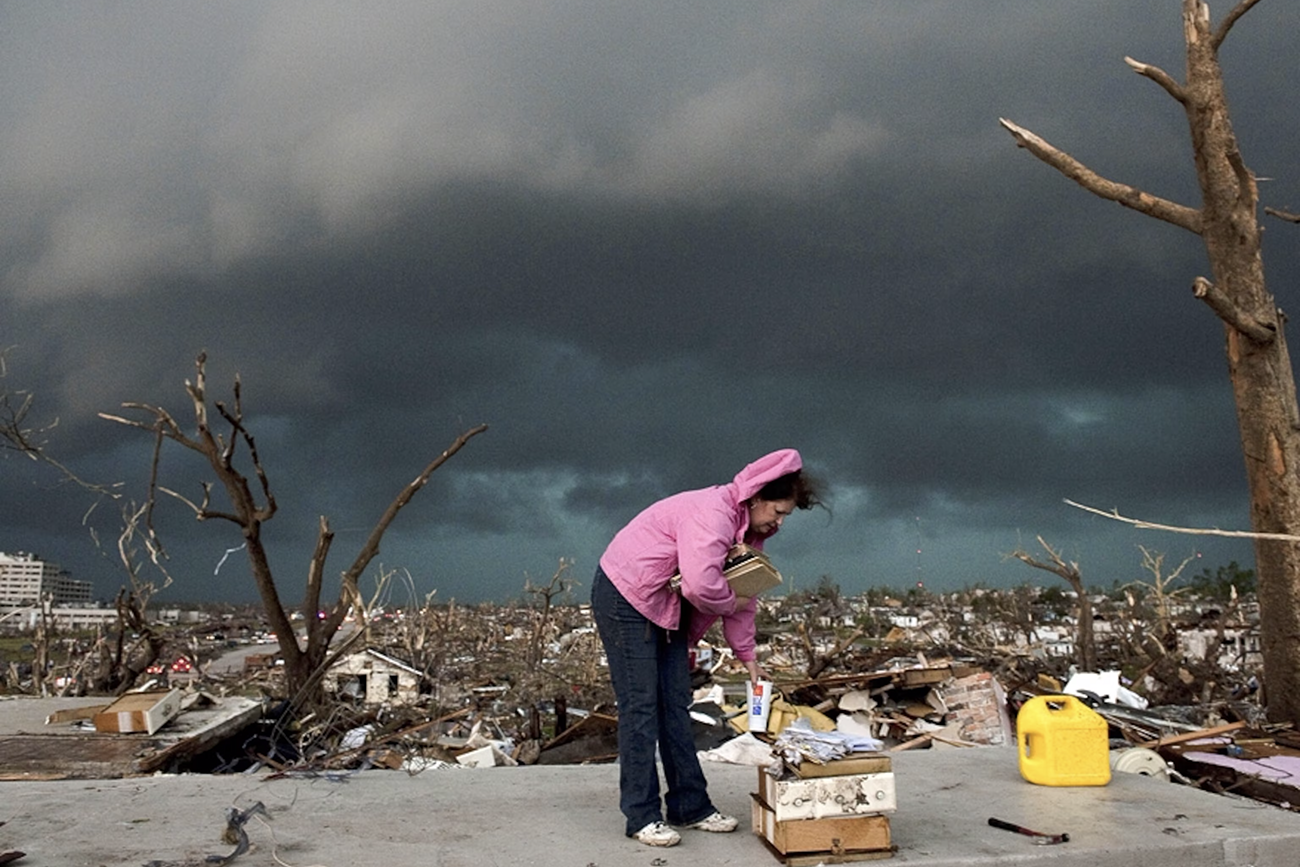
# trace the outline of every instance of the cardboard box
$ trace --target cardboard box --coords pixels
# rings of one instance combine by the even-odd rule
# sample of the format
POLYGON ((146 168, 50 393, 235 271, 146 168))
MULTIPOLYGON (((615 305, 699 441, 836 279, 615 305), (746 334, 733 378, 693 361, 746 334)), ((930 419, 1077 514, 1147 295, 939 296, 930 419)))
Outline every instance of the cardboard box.
POLYGON ((93 722, 97 732, 142 732, 152 734, 180 713, 180 690, 173 689, 166 692, 157 691, 129 694, 121 697, 94 715, 93 722))
POLYGON ((894 776, 892 772, 813 778, 775 778, 760 767, 758 793, 778 821, 791 821, 895 812, 897 806, 894 776))
POLYGON ((786 763, 786 767, 795 774, 803 778, 824 777, 857 774, 886 773, 892 770, 891 757, 884 753, 856 753, 825 763, 818 763, 805 760, 796 766, 786 763))
POLYGON ((769 805, 755 793, 752 797, 752 819, 754 832, 783 855, 798 853, 827 853, 840 854, 870 852, 891 852, 890 821, 885 815, 869 815, 786 821, 778 820, 769 805))

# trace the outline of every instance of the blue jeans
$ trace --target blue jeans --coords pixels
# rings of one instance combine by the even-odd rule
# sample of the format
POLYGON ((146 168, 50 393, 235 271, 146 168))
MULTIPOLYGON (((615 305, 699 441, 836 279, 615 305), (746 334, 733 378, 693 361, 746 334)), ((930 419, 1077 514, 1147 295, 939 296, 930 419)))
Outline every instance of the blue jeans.
POLYGON ((667 789, 665 800, 668 823, 682 826, 704 819, 715 811, 696 752, 689 712, 691 691, 686 630, 667 631, 642 616, 622 595, 599 567, 592 583, 592 611, 605 650, 617 703, 620 776, 620 808, 626 818, 626 834, 630 836, 648 824, 662 820, 656 752, 657 743, 667 789))

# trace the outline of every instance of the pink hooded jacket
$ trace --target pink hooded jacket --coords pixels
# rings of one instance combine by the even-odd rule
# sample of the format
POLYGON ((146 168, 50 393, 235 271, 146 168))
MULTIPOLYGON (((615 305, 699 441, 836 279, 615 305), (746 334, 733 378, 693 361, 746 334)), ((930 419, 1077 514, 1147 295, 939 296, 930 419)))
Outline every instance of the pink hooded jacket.
POLYGON ((765 537, 749 535, 749 514, 746 502, 769 482, 802 468, 801 455, 792 448, 770 453, 746 466, 729 484, 674 494, 649 506, 616 534, 600 559, 601 568, 624 597, 647 619, 666 630, 680 629, 682 596, 697 610, 688 629, 692 647, 718 617, 722 617, 724 637, 740 661, 755 659, 755 603, 736 609, 736 597, 723 576, 722 565, 730 546, 743 541, 761 549, 765 537), (680 596, 669 588, 669 579, 680 570, 682 577, 680 596))

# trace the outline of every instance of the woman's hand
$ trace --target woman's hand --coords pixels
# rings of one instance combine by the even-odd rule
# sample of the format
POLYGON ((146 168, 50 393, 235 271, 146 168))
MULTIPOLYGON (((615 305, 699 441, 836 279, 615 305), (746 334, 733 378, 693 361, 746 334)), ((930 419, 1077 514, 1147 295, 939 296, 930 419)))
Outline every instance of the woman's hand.
POLYGON ((770 681, 773 680, 772 676, 754 660, 742 661, 749 674, 751 681, 766 680, 770 681))

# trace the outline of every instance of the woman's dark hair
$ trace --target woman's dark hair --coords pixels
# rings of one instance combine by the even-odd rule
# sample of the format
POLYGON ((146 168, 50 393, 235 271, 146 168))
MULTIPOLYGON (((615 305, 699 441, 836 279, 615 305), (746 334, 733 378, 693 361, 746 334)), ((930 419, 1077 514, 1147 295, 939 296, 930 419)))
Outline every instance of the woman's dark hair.
POLYGON ((797 508, 803 510, 810 509, 816 506, 827 508, 822 498, 822 484, 816 479, 805 474, 800 469, 774 479, 765 484, 754 497, 767 501, 793 499, 797 508))

